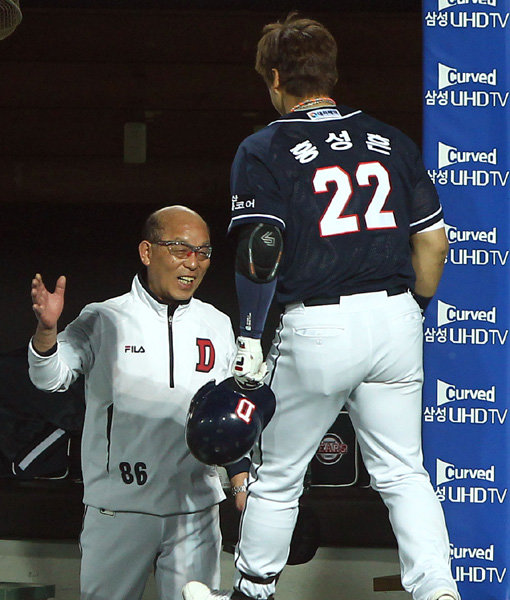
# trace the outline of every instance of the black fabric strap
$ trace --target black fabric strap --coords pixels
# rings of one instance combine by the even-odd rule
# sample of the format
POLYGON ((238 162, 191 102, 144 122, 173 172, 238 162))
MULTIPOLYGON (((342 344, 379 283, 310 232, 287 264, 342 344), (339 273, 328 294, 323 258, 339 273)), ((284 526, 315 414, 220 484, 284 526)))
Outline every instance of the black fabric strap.
MULTIPOLYGON (((231 597, 231 600, 256 600, 251 597, 243 593, 239 590, 234 588, 234 590, 231 597)), ((270 595, 267 600, 274 600, 274 596, 270 595)))
POLYGON ((242 577, 247 580, 253 583, 264 585, 272 583, 276 581, 277 582, 280 576, 280 573, 267 577, 258 577, 249 575, 243 572, 241 572, 242 577))

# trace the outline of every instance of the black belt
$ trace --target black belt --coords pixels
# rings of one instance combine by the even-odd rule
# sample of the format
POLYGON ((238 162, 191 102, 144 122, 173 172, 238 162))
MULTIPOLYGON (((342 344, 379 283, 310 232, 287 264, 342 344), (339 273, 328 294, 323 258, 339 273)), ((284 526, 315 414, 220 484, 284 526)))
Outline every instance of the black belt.
MULTIPOLYGON (((363 292, 354 292, 350 294, 344 294, 340 296, 334 297, 324 297, 310 298, 303 301, 303 305, 308 307, 313 306, 340 304, 342 296, 346 296, 353 295, 357 293, 365 293, 363 292)), ((405 293, 410 289, 406 285, 401 285, 390 288, 386 290, 375 290, 386 292, 388 296, 393 296, 405 293)))

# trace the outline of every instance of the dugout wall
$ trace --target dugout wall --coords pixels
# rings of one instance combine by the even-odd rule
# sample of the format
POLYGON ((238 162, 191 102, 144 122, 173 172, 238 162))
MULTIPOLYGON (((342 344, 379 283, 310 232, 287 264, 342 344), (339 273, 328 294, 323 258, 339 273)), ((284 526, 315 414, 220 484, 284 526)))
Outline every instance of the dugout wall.
POLYGON ((510 442, 508 355, 509 311, 509 224, 510 44, 510 0, 425 0, 423 4, 424 56, 424 159, 442 200, 450 247, 443 279, 425 320, 424 444, 427 468, 446 515, 451 541, 452 570, 464 600, 508 600, 510 596, 510 517, 508 493, 510 469, 508 453, 510 442))

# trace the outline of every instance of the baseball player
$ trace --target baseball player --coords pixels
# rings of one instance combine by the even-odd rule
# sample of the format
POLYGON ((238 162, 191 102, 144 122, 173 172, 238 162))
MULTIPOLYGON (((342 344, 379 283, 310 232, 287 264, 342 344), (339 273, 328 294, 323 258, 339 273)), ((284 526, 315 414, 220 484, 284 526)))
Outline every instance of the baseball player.
MULTIPOLYGON (((138 252, 145 269, 134 278, 130 292, 103 302, 90 304, 57 336, 57 325, 64 303, 65 277, 59 277, 54 294, 48 292, 39 273, 32 281, 32 301, 38 324, 28 351, 30 378, 38 388, 53 392, 66 390, 81 372, 85 376, 86 406, 82 451, 85 514, 82 535, 81 600, 133 600, 141 598, 147 578, 153 565, 160 599, 175 600, 190 577, 198 577, 216 586, 219 581, 219 554, 221 546, 218 503, 225 497, 216 470, 197 461, 187 450, 184 433, 187 410, 194 393, 212 378, 220 381, 229 375, 235 347, 230 319, 212 306, 193 297, 210 265, 211 249, 208 226, 197 213, 179 205, 155 211, 147 220, 138 252)), ((232 484, 245 479, 246 473, 234 476, 232 484)))
POLYGON ((234 374, 243 385, 259 385, 266 373, 260 341, 272 295, 284 309, 267 362, 269 383, 277 398, 276 413, 261 436, 259 454, 254 456, 235 560, 234 590, 215 594, 199 582, 191 582, 183 589, 184 600, 205 600, 210 598, 265 599, 273 596, 277 579, 286 562, 305 472, 322 438, 345 405, 349 411, 372 483, 384 500, 398 544, 403 586, 417 600, 460 600, 449 566, 449 541, 442 511, 422 462, 421 439, 422 344, 422 312, 438 288, 447 248, 441 205, 414 143, 399 131, 357 110, 337 105, 330 95, 337 78, 335 40, 320 23, 290 15, 285 22, 266 25, 258 45, 256 67, 268 86, 270 97, 281 117, 242 142, 234 159, 231 176, 232 206, 231 233, 237 237, 236 280, 242 321, 234 374))

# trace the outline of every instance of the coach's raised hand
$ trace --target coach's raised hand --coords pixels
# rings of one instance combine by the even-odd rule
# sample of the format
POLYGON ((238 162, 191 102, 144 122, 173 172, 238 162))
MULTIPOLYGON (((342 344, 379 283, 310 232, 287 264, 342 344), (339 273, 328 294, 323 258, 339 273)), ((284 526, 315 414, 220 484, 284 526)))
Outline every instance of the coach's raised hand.
POLYGON ((38 324, 32 342, 34 347, 37 352, 46 352, 52 348, 56 343, 57 339, 57 324, 63 309, 66 280, 65 276, 60 276, 56 282, 55 291, 52 293, 47 290, 40 274, 36 274, 32 280, 31 289, 32 307, 37 318, 38 324))

